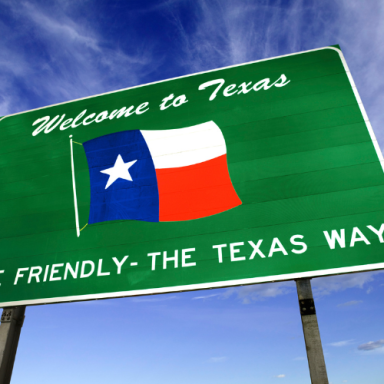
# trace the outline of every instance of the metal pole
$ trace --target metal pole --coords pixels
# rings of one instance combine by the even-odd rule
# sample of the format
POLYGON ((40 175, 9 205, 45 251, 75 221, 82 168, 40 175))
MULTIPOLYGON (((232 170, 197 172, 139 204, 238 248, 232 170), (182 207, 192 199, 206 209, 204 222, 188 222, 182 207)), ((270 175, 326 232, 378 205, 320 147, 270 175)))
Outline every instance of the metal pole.
POLYGON ((12 373, 18 344, 21 330, 25 316, 25 306, 14 307, 4 308, 1 316, 0 333, 0 384, 10 384, 12 373))
POLYGON ((323 352, 320 336, 315 307, 311 286, 310 279, 306 278, 296 280, 297 290, 299 302, 302 323, 306 347, 310 375, 312 384, 329 384, 323 352))

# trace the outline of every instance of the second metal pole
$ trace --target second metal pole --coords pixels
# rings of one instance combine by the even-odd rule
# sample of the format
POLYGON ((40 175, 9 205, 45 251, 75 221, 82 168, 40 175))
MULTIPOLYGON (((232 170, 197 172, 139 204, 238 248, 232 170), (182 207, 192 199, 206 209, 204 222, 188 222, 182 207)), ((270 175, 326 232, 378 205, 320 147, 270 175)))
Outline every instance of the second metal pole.
POLYGON ((1 318, 0 331, 0 384, 10 384, 14 364, 19 338, 25 315, 25 306, 20 306, 16 307, 4 308, 1 318))
POLYGON ((300 308, 303 329, 306 347, 310 375, 312 384, 329 384, 319 330, 316 313, 311 286, 310 279, 305 278, 296 280, 297 290, 300 308))

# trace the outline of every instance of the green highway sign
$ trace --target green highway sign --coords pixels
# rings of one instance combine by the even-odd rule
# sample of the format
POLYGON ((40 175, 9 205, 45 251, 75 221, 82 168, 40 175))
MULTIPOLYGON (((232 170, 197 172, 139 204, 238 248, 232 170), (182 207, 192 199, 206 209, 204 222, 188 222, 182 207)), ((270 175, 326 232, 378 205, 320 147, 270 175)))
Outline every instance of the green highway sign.
POLYGON ((384 160, 340 48, 333 46, 259 61, 149 84, 7 116, 0 119, 1 156, 0 306, 23 305, 118 297, 239 285, 378 269, 384 268, 384 160))

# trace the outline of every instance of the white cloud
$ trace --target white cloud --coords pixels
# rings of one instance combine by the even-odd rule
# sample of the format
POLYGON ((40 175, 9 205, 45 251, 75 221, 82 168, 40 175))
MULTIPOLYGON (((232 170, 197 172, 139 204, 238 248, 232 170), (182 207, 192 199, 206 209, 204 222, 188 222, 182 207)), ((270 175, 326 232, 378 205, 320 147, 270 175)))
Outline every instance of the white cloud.
MULTIPOLYGON (((178 31, 178 37, 184 53, 179 58, 182 65, 186 67, 188 71, 194 72, 251 60, 254 56, 256 51, 264 50, 262 27, 256 25, 268 10, 265 0, 256 4, 251 1, 217 1, 196 0, 190 17, 194 20, 195 27, 193 33, 187 32, 183 23, 177 12, 177 8, 173 6, 169 7, 168 11, 171 19, 178 31)), ((270 6, 269 13, 277 10, 270 6)))
POLYGON ((310 280, 315 295, 318 296, 326 295, 331 293, 345 290, 351 288, 364 288, 367 283, 373 282, 376 275, 384 273, 383 271, 377 271, 373 272, 368 272, 358 273, 323 277, 310 280))
POLYGON ((129 53, 120 49, 113 41, 106 40, 86 18, 75 17, 70 9, 75 3, 69 3, 64 7, 54 6, 42 8, 31 2, 4 2, 8 7, 11 19, 18 22, 17 34, 7 25, 0 23, 0 33, 2 37, 0 44, 0 87, 7 96, 7 103, 0 101, 0 114, 6 114, 33 107, 28 104, 26 95, 21 96, 14 90, 20 87, 13 84, 20 80, 28 92, 38 98, 42 104, 52 104, 136 85, 141 82, 141 78, 160 63, 153 58, 149 45, 146 50, 127 35, 127 43, 131 48, 129 53), (27 44, 28 39, 19 43, 20 36, 28 36, 33 30, 35 50, 30 50, 27 44))
POLYGON ((11 113, 10 110, 9 105, 9 101, 0 96, 0 116, 4 116, 10 113, 11 113))
POLYGON ((294 281, 288 281, 286 282, 282 282, 270 283, 251 285, 235 288, 229 288, 222 296, 223 298, 227 298, 235 294, 244 304, 248 304, 252 301, 256 301, 287 294, 292 292, 296 289, 294 281))
POLYGON ((286 375, 284 374, 280 374, 275 377, 279 378, 285 378, 286 375))
POLYGON ((219 294, 209 294, 211 295, 207 295, 194 297, 191 299, 194 300, 206 299, 219 296, 219 294))
POLYGON ((146 4, 144 5, 142 9, 137 12, 144 13, 148 13, 166 9, 168 9, 171 7, 183 2, 183 0, 167 0, 163 1, 151 6, 149 6, 146 4))
POLYGON ((284 54, 331 44, 329 36, 337 29, 337 24, 333 25, 327 16, 338 7, 333 2, 327 1, 311 6, 303 0, 294 0, 288 6, 283 0, 272 3, 267 0, 255 2, 251 0, 196 0, 190 18, 194 23, 193 32, 186 28, 181 18, 178 14, 178 4, 172 4, 167 9, 171 19, 176 27, 184 55, 180 56, 180 62, 191 71, 198 71, 284 54), (313 40, 317 41, 317 45, 313 46, 313 40), (325 41, 318 44, 319 38, 325 41), (310 24, 308 21, 309 14, 311 18, 310 24))
POLYGON ((358 346, 358 350, 363 351, 370 351, 378 349, 383 347, 384 345, 384 339, 379 340, 374 342, 372 341, 360 345, 358 346))
POLYGON ((352 339, 348 340, 340 341, 337 342, 329 343, 330 346, 337 347, 342 347, 347 346, 353 344, 354 340, 352 339))

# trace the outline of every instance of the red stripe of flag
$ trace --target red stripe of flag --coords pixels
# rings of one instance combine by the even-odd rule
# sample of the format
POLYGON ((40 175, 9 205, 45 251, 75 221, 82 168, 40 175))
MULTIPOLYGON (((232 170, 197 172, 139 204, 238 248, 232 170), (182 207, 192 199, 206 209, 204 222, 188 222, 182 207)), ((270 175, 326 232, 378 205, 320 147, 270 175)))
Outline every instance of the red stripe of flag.
POLYGON ((196 219, 216 214, 235 207, 241 205, 241 201, 237 195, 232 185, 227 167, 227 156, 223 155, 213 159, 193 165, 177 168, 156 169, 159 194, 159 202, 160 208, 159 221, 179 221, 196 219))

